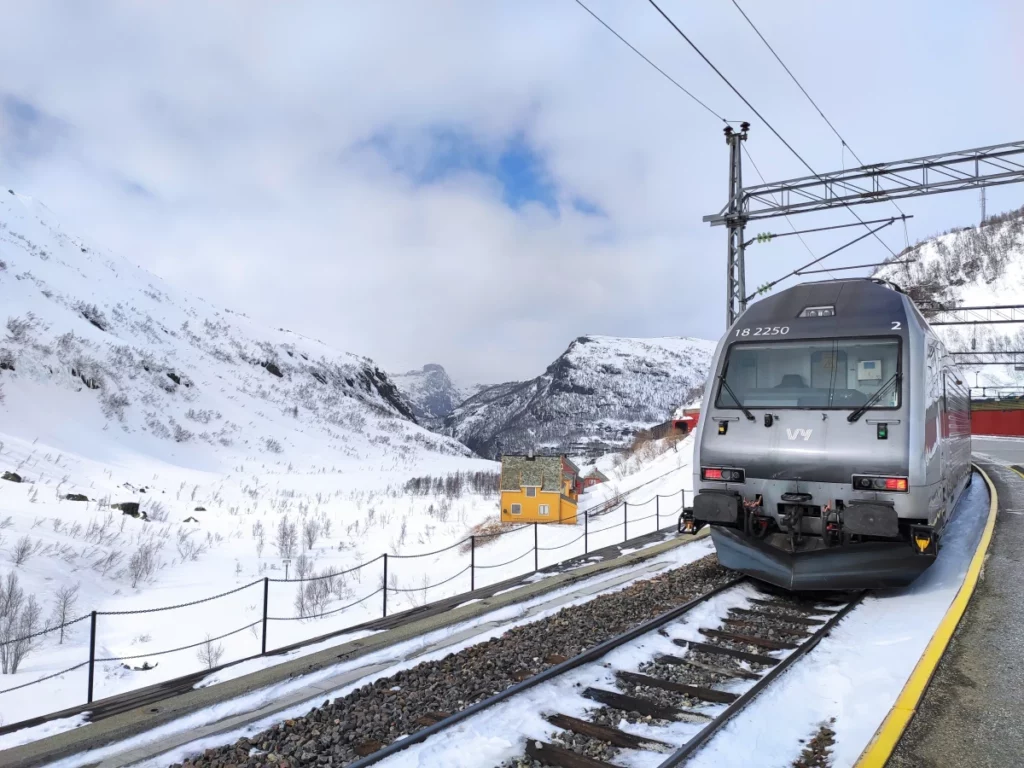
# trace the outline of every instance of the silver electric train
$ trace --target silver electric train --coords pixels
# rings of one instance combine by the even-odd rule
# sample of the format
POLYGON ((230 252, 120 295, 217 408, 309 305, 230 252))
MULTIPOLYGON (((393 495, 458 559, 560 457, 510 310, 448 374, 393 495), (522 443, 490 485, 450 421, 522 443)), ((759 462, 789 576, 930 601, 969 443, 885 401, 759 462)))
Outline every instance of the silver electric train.
POLYGON ((684 524, 692 529, 709 524, 721 564, 791 590, 882 588, 909 584, 934 561, 946 524, 962 492, 971 481, 970 391, 948 352, 908 296, 889 283, 871 278, 800 284, 750 306, 718 344, 705 392, 695 444, 695 498, 684 524))

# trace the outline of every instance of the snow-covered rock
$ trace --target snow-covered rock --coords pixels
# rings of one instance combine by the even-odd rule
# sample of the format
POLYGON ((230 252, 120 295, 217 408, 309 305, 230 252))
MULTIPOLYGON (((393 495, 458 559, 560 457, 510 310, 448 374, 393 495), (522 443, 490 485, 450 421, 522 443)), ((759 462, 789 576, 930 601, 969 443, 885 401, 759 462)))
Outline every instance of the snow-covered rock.
POLYGON ((464 398, 443 367, 437 364, 426 364, 419 370, 415 370, 402 374, 392 374, 391 378, 410 404, 417 421, 422 425, 432 428, 439 427, 447 417, 464 398))
POLYGON ((539 376, 527 382, 511 382, 485 388, 461 404, 445 421, 445 433, 456 437, 481 455, 489 457, 536 448, 555 448, 578 453, 585 444, 624 445, 638 430, 667 420, 675 407, 692 401, 703 387, 716 342, 692 338, 671 337, 647 339, 583 336, 573 341, 565 352, 539 376))

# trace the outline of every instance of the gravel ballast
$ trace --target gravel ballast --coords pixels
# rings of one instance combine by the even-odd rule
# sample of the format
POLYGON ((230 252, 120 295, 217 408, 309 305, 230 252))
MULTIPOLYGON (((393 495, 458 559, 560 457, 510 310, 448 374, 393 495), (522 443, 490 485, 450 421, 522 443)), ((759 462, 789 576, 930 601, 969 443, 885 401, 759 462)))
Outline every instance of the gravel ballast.
POLYGON ((455 713, 612 637, 618 635, 728 581, 734 574, 720 567, 714 554, 580 605, 567 607, 548 618, 510 630, 501 636, 365 685, 345 696, 325 702, 302 717, 286 721, 259 734, 222 747, 208 750, 173 768, 297 768, 301 766, 343 766, 431 723, 424 717, 455 713))

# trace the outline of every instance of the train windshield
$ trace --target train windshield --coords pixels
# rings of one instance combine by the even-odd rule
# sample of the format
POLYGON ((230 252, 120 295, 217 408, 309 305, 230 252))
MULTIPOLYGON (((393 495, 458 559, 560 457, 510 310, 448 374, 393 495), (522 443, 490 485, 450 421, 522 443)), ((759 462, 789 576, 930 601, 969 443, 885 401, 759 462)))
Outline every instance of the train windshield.
POLYGON ((716 404, 718 408, 778 408, 853 409, 864 405, 881 389, 881 396, 872 404, 872 408, 899 408, 900 386, 893 378, 899 370, 899 341, 894 338, 845 338, 741 343, 730 346, 723 371, 723 385, 719 386, 716 404))

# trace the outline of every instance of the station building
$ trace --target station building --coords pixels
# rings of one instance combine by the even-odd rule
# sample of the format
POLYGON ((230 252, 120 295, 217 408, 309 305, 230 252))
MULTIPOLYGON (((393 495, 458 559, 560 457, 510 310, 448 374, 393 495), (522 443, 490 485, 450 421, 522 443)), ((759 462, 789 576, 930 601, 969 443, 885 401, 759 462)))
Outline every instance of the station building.
POLYGON ((501 522, 525 522, 576 524, 578 499, 582 487, 578 467, 564 455, 545 456, 523 455, 503 455, 501 461, 501 522))

